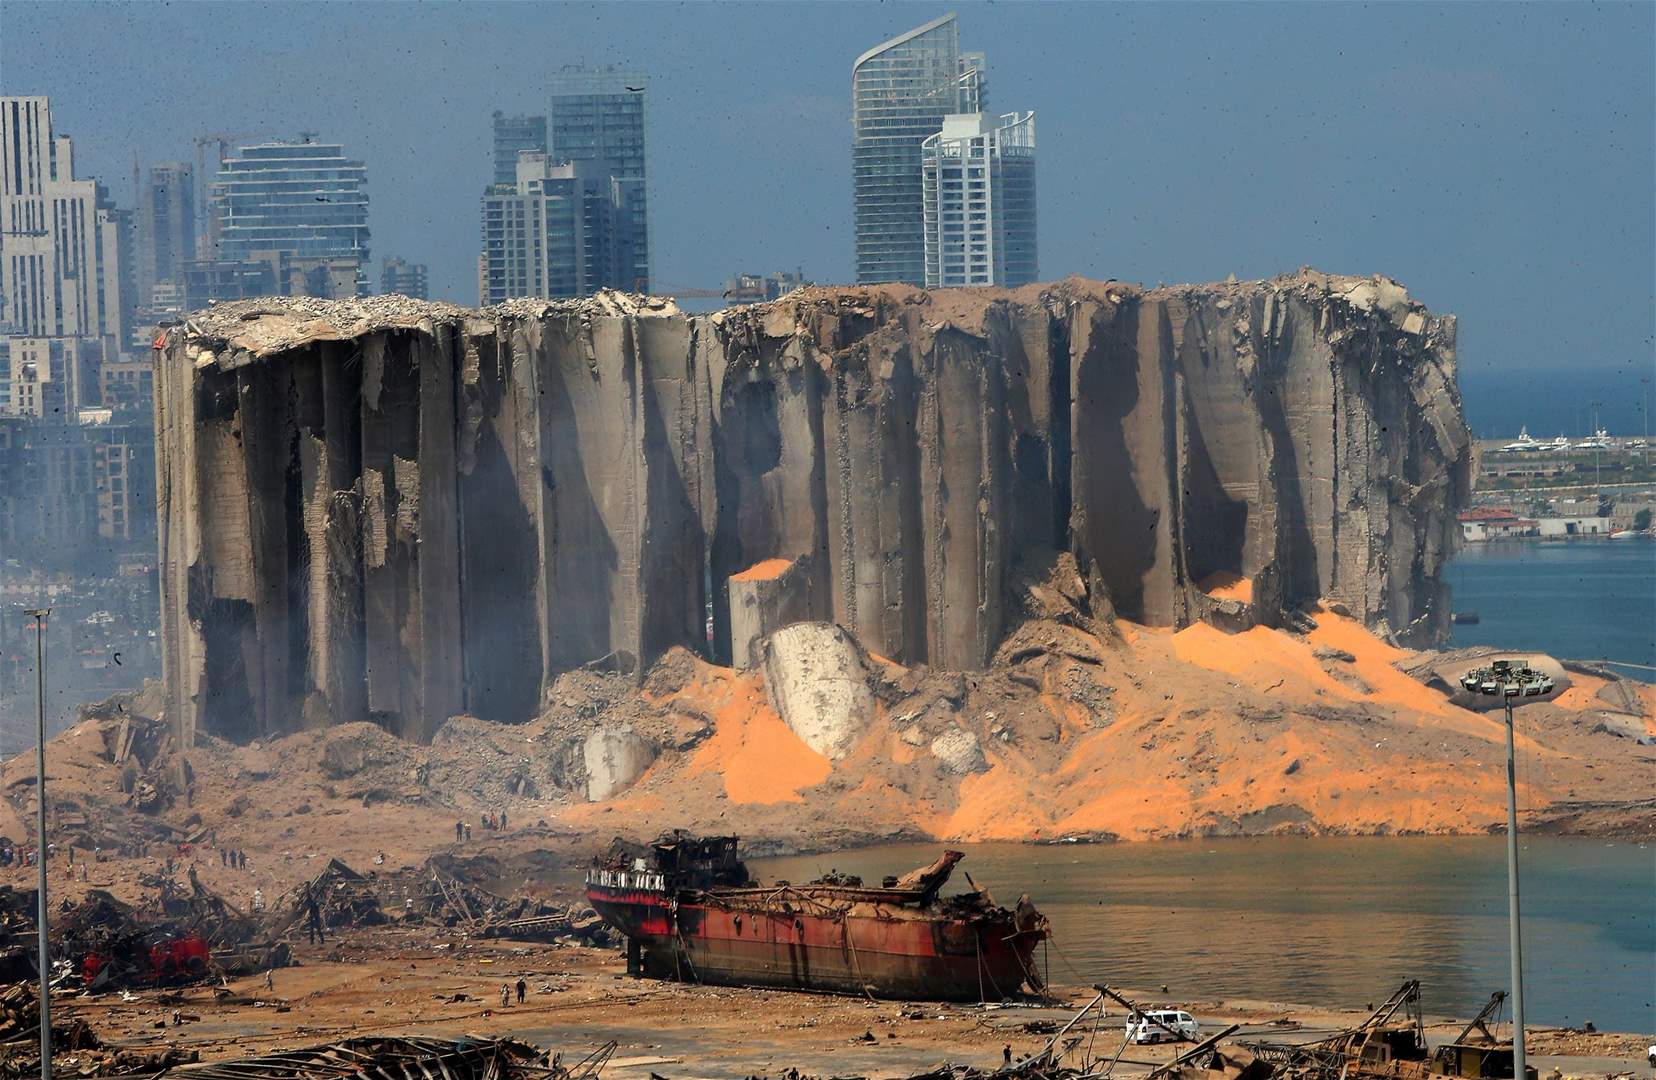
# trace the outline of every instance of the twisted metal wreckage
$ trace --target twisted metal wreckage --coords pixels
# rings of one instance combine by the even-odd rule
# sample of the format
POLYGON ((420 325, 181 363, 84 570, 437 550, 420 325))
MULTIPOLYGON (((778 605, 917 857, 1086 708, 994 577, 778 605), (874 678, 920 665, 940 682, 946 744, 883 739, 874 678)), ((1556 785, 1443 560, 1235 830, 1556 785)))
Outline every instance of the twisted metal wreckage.
MULTIPOLYGON (((1154 1066, 1141 1080, 1425 1080, 1452 1076, 1469 1080, 1510 1080, 1515 1076, 1511 1041, 1500 1041, 1491 1029, 1507 997, 1498 991, 1454 1039, 1430 1052, 1425 1035, 1419 980, 1406 981, 1362 1022, 1319 1039, 1296 1042, 1242 1039, 1220 1046, 1243 1029, 1235 1023, 1197 1042, 1108 986, 1096 985, 1097 996, 1058 1030, 1042 1051, 995 1073, 999 1076, 1014 1074, 1022 1080, 1097 1080, 1113 1076, 1117 1065, 1154 1066), (1160 1029, 1175 1041, 1195 1045, 1162 1064, 1128 1059, 1122 1056, 1133 1038, 1129 1030, 1111 1057, 1094 1056, 1093 1051, 1108 999, 1128 1009, 1128 1016, 1160 1029), (1084 1022, 1092 1017, 1090 1032, 1084 1022)), ((912 1080, 967 1080, 960 1069, 947 1068, 912 1080)), ((1535 1080, 1535 1069, 1526 1070, 1526 1080, 1535 1080)))
POLYGON ((194 1080, 426 1080, 595 1080, 617 1046, 612 1041, 570 1066, 563 1065, 560 1057, 520 1040, 465 1037, 457 1039, 405 1038, 370 1036, 306 1048, 198 1066, 179 1074, 194 1080))

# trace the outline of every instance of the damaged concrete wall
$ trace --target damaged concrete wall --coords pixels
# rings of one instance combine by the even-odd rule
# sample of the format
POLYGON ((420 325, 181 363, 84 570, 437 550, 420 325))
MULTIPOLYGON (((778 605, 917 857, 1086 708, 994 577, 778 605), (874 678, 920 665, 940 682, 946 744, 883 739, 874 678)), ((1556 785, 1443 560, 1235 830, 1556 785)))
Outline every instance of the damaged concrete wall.
POLYGON ((1449 617, 1442 571, 1468 484, 1468 439, 1454 382, 1454 319, 1429 314, 1392 281, 1301 272, 1272 280, 1157 289, 1075 280, 1023 289, 928 292, 901 287, 807 289, 775 302, 692 318, 663 301, 609 294, 577 303, 516 302, 483 312, 393 298, 335 302, 293 298, 221 305, 170 331, 155 360, 165 666, 172 718, 186 744, 200 730, 240 739, 361 718, 421 740, 453 712, 520 721, 558 673, 587 664, 637 672, 675 644, 751 664, 762 631, 797 617, 842 625, 873 653, 941 668, 982 667, 1017 614, 1002 601, 1020 566, 1073 554, 1096 613, 1177 626, 1214 611, 1203 582, 1247 578, 1256 620, 1326 597, 1410 642, 1440 637, 1449 617), (786 602, 758 601, 729 579, 771 559, 790 563, 786 602))

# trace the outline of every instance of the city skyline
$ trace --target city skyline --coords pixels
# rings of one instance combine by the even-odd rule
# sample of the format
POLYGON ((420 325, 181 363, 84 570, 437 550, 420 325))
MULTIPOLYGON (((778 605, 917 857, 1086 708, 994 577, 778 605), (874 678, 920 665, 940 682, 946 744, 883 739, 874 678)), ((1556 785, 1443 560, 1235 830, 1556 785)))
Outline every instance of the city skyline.
POLYGON ((856 279, 858 283, 900 282, 923 286, 927 279, 921 168, 923 142, 939 131, 948 115, 980 112, 988 108, 986 57, 983 53, 962 52, 958 17, 953 12, 908 30, 861 53, 851 67, 853 205, 856 237, 856 279))
MULTIPOLYGON (((1462 370, 1548 370, 1572 365, 1624 372, 1646 361, 1654 339, 1648 283, 1653 213, 1643 192, 1653 159, 1648 8, 1577 10, 1431 8, 1401 21, 1353 8, 1226 7, 1078 9, 959 6, 968 40, 994 54, 994 103, 1038 110, 1042 117, 1041 264, 1046 280, 1072 273, 1154 282, 1267 276, 1305 263, 1336 271, 1384 272, 1463 320, 1462 370), (1553 304, 1581 316, 1540 327, 1521 325, 1523 279, 1547 280, 1553 304), (1302 90, 1336 78, 1355 89, 1335 98, 1302 90), (1296 66, 1265 63, 1292 54, 1296 66)), ((476 190, 489 179, 489 113, 534 114, 545 109, 544 78, 566 62, 613 63, 651 71, 655 274, 661 291, 718 284, 735 266, 802 266, 815 281, 852 281, 849 65, 864 48, 944 13, 934 5, 773 9, 737 5, 716 15, 663 12, 646 27, 607 9, 468 6, 465 18, 498 41, 501 65, 531 77, 405 87, 395 110, 380 104, 381 89, 461 16, 441 6, 408 21, 377 5, 288 10, 295 32, 323 32, 337 43, 284 59, 280 81, 257 76, 261 17, 255 9, 195 7, 190 14, 120 5, 92 8, 13 4, 1 56, 13 70, 34 70, 64 127, 79 136, 84 170, 119 190, 135 148, 154 161, 185 157, 200 132, 321 130, 370 164, 377 244, 430 264, 433 295, 469 303, 475 295, 476 190), (225 88, 208 72, 173 72, 164 88, 132 68, 146 44, 212 47, 251 76, 225 88), (69 78, 71 55, 112 54, 94 79, 69 78), (560 23, 559 45, 549 55, 526 30, 546 19, 560 23), (384 47, 344 60, 345 42, 372 39, 384 47)))
POLYGON ((647 292, 651 284, 646 129, 647 76, 643 72, 566 66, 548 79, 548 104, 544 115, 508 116, 496 109, 491 116, 493 176, 482 197, 481 251, 478 261, 478 303, 496 303, 512 297, 566 298, 590 295, 602 287, 647 292))

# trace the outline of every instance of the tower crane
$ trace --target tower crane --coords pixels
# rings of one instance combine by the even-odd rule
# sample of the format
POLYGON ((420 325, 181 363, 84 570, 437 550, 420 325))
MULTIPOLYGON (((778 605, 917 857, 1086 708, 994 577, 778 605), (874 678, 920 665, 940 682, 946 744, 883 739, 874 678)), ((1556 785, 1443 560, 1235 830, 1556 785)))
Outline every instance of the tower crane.
POLYGON ((196 150, 196 231, 198 247, 205 247, 197 254, 210 254, 214 245, 210 236, 209 219, 210 182, 205 175, 205 151, 208 146, 216 143, 218 148, 218 161, 221 165, 226 157, 229 145, 236 140, 263 137, 263 132, 220 132, 200 135, 193 140, 196 150))
POLYGON ((668 285, 660 282, 650 283, 640 276, 634 280, 634 292, 645 292, 646 283, 653 286, 649 289, 650 295, 667 296, 678 298, 702 298, 721 299, 730 295, 727 290, 668 285))

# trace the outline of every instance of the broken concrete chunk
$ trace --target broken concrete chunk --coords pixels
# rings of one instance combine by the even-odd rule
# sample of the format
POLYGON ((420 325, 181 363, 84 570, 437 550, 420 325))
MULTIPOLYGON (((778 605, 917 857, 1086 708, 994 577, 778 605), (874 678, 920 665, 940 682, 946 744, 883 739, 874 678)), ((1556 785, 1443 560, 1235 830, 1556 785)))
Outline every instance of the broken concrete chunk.
POLYGON ((586 772, 586 798, 592 802, 602 802, 630 787, 654 761, 658 754, 657 747, 628 726, 602 726, 587 736, 582 745, 582 759, 586 772))
POLYGON ((792 558, 771 558, 762 560, 728 578, 731 648, 732 660, 736 667, 751 668, 761 663, 763 640, 772 633, 796 622, 809 621, 814 617, 810 561, 807 557, 792 558))
POLYGON ((766 640, 763 668, 767 693, 774 709, 793 732, 812 749, 833 761, 844 757, 863 734, 872 717, 874 701, 860 649, 840 627, 824 623, 799 623, 779 631, 766 640))
POLYGON ((958 728, 952 728, 939 735, 931 742, 930 751, 947 770, 956 775, 964 775, 987 770, 988 764, 977 736, 972 732, 958 728))

